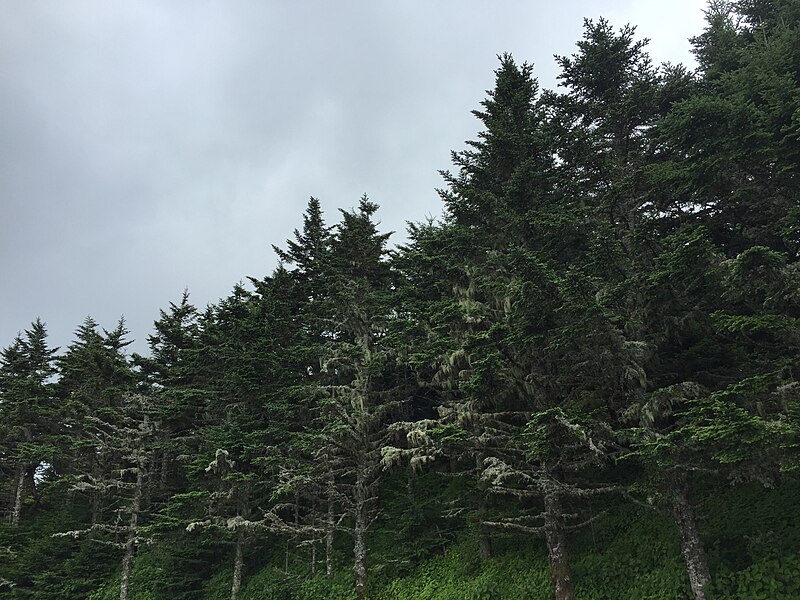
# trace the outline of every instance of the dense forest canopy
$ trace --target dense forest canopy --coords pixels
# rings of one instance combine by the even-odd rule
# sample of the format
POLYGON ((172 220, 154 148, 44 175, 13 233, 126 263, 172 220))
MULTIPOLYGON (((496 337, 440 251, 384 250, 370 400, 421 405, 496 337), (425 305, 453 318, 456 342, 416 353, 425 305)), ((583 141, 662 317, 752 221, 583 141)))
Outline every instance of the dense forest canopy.
POLYGON ((37 319, 0 354, 0 496, 6 517, 0 528, 0 596, 12 599, 481 598, 629 599, 799 598, 800 582, 800 9, 798 0, 710 2, 705 30, 691 41, 700 68, 652 64, 634 28, 587 20, 575 54, 555 57, 561 71, 557 90, 540 90, 531 66, 501 54, 494 86, 475 113, 482 130, 443 174, 442 217, 409 225, 408 242, 393 249, 379 224, 377 204, 365 197, 330 221, 312 197, 292 239, 274 246, 282 264, 266 277, 251 277, 214 306, 195 307, 188 292, 164 308, 149 338, 149 354, 131 353, 124 320, 109 330, 87 317, 66 349, 51 348, 43 321, 37 319))

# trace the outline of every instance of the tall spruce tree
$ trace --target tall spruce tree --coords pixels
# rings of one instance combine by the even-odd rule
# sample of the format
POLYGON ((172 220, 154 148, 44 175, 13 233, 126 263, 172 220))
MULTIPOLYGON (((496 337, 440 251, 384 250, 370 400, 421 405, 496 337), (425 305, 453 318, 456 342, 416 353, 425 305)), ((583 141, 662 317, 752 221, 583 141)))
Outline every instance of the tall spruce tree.
POLYGON ((285 449, 290 446, 292 424, 288 390, 297 376, 291 350, 296 329, 291 315, 294 309, 292 284, 285 269, 278 269, 273 275, 262 280, 253 280, 256 289, 253 293, 239 285, 202 319, 206 379, 203 419, 193 432, 191 454, 185 457, 192 485, 188 499, 205 496, 206 502, 202 513, 192 515, 187 527, 191 530, 208 525, 219 534, 219 540, 234 547, 231 598, 237 597, 244 579, 246 554, 252 542, 261 541, 274 546, 276 541, 270 538, 270 523, 265 519, 264 512, 272 513, 280 466, 289 457, 285 449))
MULTIPOLYGON (((573 479, 563 463, 588 464, 592 446, 599 451, 599 444, 584 443, 585 454, 577 456, 565 446, 561 460, 545 461, 531 458, 525 431, 535 414, 558 408, 593 410, 603 406, 605 390, 595 374, 604 372, 603 357, 614 351, 619 338, 595 300, 596 286, 584 267, 592 247, 592 212, 584 198, 574 198, 557 157, 558 138, 553 136, 551 95, 540 98, 529 65, 517 66, 509 56, 502 56, 494 88, 481 111, 474 111, 485 127, 469 150, 453 155, 459 174, 443 173, 449 188, 441 193, 448 212, 443 226, 416 238, 417 250, 442 259, 436 266, 450 284, 449 301, 440 305, 438 331, 445 336, 439 379, 450 379, 457 390, 441 405, 439 427, 455 427, 459 447, 468 448, 489 491, 540 499, 544 510, 520 512, 489 520, 494 526, 546 535, 555 598, 575 598, 565 534, 567 508, 563 504, 607 490, 606 485, 573 479), (522 525, 526 514, 541 515, 545 523, 522 525)), ((430 439, 420 427, 411 426, 409 440, 426 443, 430 439)))
MULTIPOLYGON (((274 250, 283 263, 292 268, 289 274, 292 282, 295 331, 297 336, 291 352, 295 361, 292 367, 298 379, 295 385, 286 390, 294 407, 294 424, 302 424, 319 415, 317 403, 328 380, 325 370, 326 348, 336 332, 331 319, 334 303, 332 269, 333 227, 326 225, 319 200, 311 197, 304 213, 302 230, 295 230, 293 240, 286 241, 286 251, 274 245, 274 250)), ((319 427, 292 427, 293 437, 282 486, 286 493, 295 494, 295 502, 302 495, 309 506, 304 531, 321 531, 325 550, 325 571, 328 578, 334 575, 333 549, 339 514, 330 462, 317 462, 314 453, 321 445, 319 427)), ((315 544, 312 538, 312 569, 314 560, 315 544)))
MULTIPOLYGON (((88 425, 88 419, 96 417, 107 419, 113 423, 125 416, 122 407, 126 393, 134 391, 135 378, 124 349, 131 343, 126 339, 127 331, 122 319, 112 331, 101 330, 94 320, 89 317, 76 329, 75 339, 58 359, 59 378, 55 389, 68 414, 65 419, 68 448, 60 462, 65 473, 71 476, 105 477, 117 467, 116 454, 97 442, 95 432, 88 425)), ((86 489, 90 499, 92 523, 101 522, 107 499, 104 488, 86 489)))
POLYGON ((684 191, 670 209, 682 208, 686 218, 704 223, 714 241, 731 257, 754 245, 761 245, 786 254, 795 262, 800 250, 798 148, 800 129, 797 113, 800 97, 797 75, 798 51, 796 41, 799 30, 797 2, 713 2, 706 13, 708 24, 703 34, 693 38, 694 50, 700 64, 701 86, 699 92, 678 105, 665 118, 660 127, 665 149, 677 158, 672 162, 666 189, 684 191))
POLYGON ((2 453, 4 466, 12 472, 14 481, 9 522, 16 527, 20 523, 26 498, 30 495, 37 496, 36 473, 41 468, 51 469, 59 452, 57 445, 61 416, 58 404, 53 392, 54 356, 57 350, 48 346, 46 329, 43 322, 37 318, 23 336, 18 336, 11 345, 3 350, 0 356, 0 413, 3 444, 2 453))
POLYGON ((66 404, 70 407, 71 417, 66 424, 70 432, 72 461, 70 467, 71 490, 90 496, 91 504, 91 520, 85 527, 57 534, 66 537, 88 536, 95 542, 109 545, 122 551, 119 598, 125 600, 130 596, 132 570, 136 551, 143 541, 142 527, 153 459, 152 455, 158 424, 153 418, 150 398, 136 391, 136 378, 125 349, 131 342, 125 337, 129 334, 122 318, 114 329, 99 331, 96 323, 88 318, 76 331, 76 338, 59 361, 61 376, 59 390, 66 404))
POLYGON ((319 476, 326 479, 331 499, 340 505, 348 519, 345 524, 354 541, 354 569, 356 596, 360 599, 366 597, 368 578, 367 531, 376 517, 379 483, 383 469, 381 453, 389 438, 388 425, 404 401, 397 373, 396 350, 388 343, 387 330, 392 314, 392 275, 386 257, 386 242, 390 234, 379 233, 373 218, 378 206, 363 196, 356 211, 342 211, 342 220, 337 227, 331 246, 330 294, 332 308, 322 356, 322 379, 308 391, 317 397, 316 405, 319 433, 315 440, 314 457, 318 464, 319 476))
POLYGON ((113 457, 113 466, 109 471, 98 473, 86 473, 77 476, 72 486, 73 490, 101 495, 112 508, 113 517, 106 520, 97 519, 87 528, 68 531, 56 535, 76 538, 85 535, 91 535, 93 540, 122 550, 119 599, 126 600, 131 596, 131 585, 134 560, 137 549, 146 539, 142 532, 143 518, 147 510, 146 503, 152 460, 152 448, 157 435, 157 422, 152 420, 150 402, 144 395, 133 393, 122 393, 113 409, 103 410, 98 416, 87 416, 85 432, 93 439, 97 449, 113 457))

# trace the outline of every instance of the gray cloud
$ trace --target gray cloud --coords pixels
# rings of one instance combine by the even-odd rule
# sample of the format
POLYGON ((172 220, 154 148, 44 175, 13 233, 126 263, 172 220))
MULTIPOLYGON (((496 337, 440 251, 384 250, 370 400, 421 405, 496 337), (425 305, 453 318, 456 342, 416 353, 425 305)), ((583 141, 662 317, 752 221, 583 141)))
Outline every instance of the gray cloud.
POLYGON ((491 88, 497 53, 508 51, 534 64, 543 87, 556 86, 553 53, 572 53, 585 17, 608 16, 614 24, 637 23, 656 61, 689 62, 687 37, 701 32, 703 2, 695 0, 655 3, 583 0, 556 4, 525 1, 357 2, 162 1, 114 2, 66 0, 58 2, 0 0, 0 346, 38 315, 48 322, 54 342, 64 346, 87 313, 109 328, 124 313, 141 352, 157 312, 187 286, 199 305, 215 301, 246 275, 262 276, 276 266, 270 246, 290 236, 310 195, 319 196, 332 222, 338 207, 354 206, 363 192, 382 205, 380 219, 401 238, 405 222, 440 213, 437 170, 449 167, 449 152, 474 137, 478 125, 470 113, 491 88))

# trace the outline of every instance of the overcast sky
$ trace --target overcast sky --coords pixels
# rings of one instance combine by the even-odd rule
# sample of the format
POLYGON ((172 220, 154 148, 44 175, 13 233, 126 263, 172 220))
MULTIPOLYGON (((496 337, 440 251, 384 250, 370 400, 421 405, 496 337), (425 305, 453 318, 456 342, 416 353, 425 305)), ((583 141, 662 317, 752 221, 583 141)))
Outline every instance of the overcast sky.
POLYGON ((187 287, 198 307, 217 300, 248 275, 263 277, 277 265, 270 243, 281 244, 299 224, 309 196, 319 197, 330 221, 337 220, 337 207, 353 207, 364 192, 381 205, 382 228, 403 234, 406 221, 440 214, 438 170, 449 168, 449 152, 474 138, 479 125, 471 114, 492 85, 498 54, 510 50, 518 61, 532 62, 542 87, 555 88, 557 71, 552 55, 573 53, 585 17, 606 16, 613 25, 636 24, 655 62, 692 62, 687 39, 703 31, 703 0, 642 1, 626 0, 503 1, 431 0, 403 1, 109 0, 0 0, 0 346, 5 346, 38 315, 47 323, 53 345, 66 346, 76 326, 89 314, 110 330, 123 314, 141 353, 157 313, 187 287))

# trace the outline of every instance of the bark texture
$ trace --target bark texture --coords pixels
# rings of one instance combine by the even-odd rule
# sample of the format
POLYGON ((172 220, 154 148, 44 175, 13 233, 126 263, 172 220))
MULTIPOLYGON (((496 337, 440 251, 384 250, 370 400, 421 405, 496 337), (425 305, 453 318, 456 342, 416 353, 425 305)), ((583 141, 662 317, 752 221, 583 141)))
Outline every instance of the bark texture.
POLYGON ((671 481, 673 496, 673 514, 681 539, 681 547, 694 600, 706 600, 706 591, 711 579, 705 551, 698 530, 695 511, 690 499, 688 475, 684 470, 672 476, 671 481))
POLYGON ((237 534, 233 575, 231 590, 231 600, 236 600, 240 591, 241 587, 243 573, 244 559, 244 553, 245 535, 244 531, 240 529, 237 534))
MULTIPOLYGON (((491 558, 492 554, 492 541, 490 535, 485 530, 482 524, 488 508, 485 493, 485 487, 479 484, 479 492, 481 495, 478 501, 477 514, 478 512, 478 525, 480 536, 478 541, 479 545, 480 554, 483 559, 491 558)), ((476 470, 479 474, 482 471, 484 458, 483 454, 477 454, 475 458, 476 464, 476 470)))
POLYGON ((129 592, 130 580, 135 552, 136 546, 136 537, 138 525, 138 521, 144 489, 144 471, 145 469, 144 460, 140 458, 137 465, 137 475, 133 500, 131 504, 127 538, 124 546, 124 550, 120 588, 120 600, 127 600, 129 592))
POLYGON ((326 577, 333 577, 333 554, 334 532, 334 501, 331 493, 329 494, 327 505, 327 518, 325 538, 325 545, 326 577))
POLYGON ((548 549, 549 567, 555 600, 575 600, 575 595, 570 566, 565 532, 563 528, 561 502, 557 492, 549 489, 544 495, 545 515, 545 535, 548 549))
MULTIPOLYGON (((91 489, 91 523, 93 526, 102 522, 103 502, 102 492, 98 489, 91 489)), ((100 457, 93 455, 91 458, 91 473, 98 481, 102 476, 102 470, 100 464, 100 457)), ((98 453, 103 453, 101 449, 98 453)))
POLYGON ((11 518, 11 525, 14 527, 18 527, 21 519, 22 508, 24 497, 26 478, 26 468, 24 464, 20 463, 17 468, 16 487, 11 518))
POLYGON ((355 490, 355 505, 354 544, 354 559, 355 557, 354 569, 356 593, 357 600, 362 600, 365 598, 367 581, 367 552, 365 535, 367 527, 366 518, 366 505, 367 497, 366 488, 364 484, 363 478, 359 472, 356 483, 355 490))

